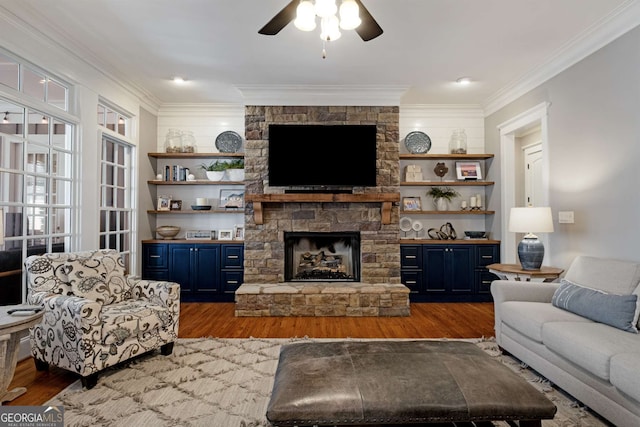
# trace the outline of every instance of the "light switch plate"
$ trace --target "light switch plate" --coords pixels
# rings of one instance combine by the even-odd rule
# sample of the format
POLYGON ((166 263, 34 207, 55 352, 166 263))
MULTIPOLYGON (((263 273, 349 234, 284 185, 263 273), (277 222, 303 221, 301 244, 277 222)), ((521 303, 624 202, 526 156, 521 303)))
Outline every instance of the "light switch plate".
POLYGON ((558 214, 558 222, 561 223, 574 223, 574 212, 572 211, 559 211, 558 214))

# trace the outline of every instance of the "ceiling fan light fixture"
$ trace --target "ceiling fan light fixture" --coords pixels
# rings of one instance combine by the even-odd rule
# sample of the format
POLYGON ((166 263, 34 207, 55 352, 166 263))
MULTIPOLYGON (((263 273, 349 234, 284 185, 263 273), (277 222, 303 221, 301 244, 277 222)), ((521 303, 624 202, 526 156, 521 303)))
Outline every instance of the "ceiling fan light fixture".
POLYGON ((361 24, 361 20, 359 16, 359 8, 357 4, 354 0, 343 0, 341 4, 339 12, 340 16, 340 28, 347 30, 352 30, 356 28, 361 24))
POLYGON ((322 18, 321 21, 321 30, 320 39, 327 41, 334 41, 340 38, 341 34, 339 28, 339 22, 338 18, 334 15, 322 18))
POLYGON ((322 18, 326 18, 335 15, 338 10, 335 0, 316 0, 315 5, 315 14, 322 18))
POLYGON ((294 24, 297 28, 303 31, 313 31, 316 27, 316 23, 315 19, 316 15, 314 6, 312 2, 308 0, 302 0, 298 6, 296 10, 296 18, 294 24))
POLYGON ((9 112, 7 111, 6 110, 2 123, 5 124, 9 123, 9 116, 8 118, 9 112))

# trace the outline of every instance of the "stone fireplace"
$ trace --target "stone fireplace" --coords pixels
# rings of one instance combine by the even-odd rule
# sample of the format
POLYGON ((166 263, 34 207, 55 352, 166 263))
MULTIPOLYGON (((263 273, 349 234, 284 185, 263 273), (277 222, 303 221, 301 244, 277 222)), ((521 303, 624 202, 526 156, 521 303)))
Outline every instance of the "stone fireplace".
POLYGON ((245 192, 246 196, 245 223, 244 283, 236 293, 236 316, 280 315, 408 315, 408 289, 400 283, 399 204, 385 200, 385 210, 377 200, 378 196, 395 195, 399 199, 399 108, 395 106, 246 106, 245 111, 245 192), (377 156, 376 187, 355 187, 352 194, 313 198, 313 194, 285 195, 285 188, 268 186, 268 124, 285 124, 289 123, 328 124, 376 124, 377 156), (284 238, 296 233, 327 233, 331 235, 350 233, 359 236, 359 269, 352 280, 327 279, 309 280, 301 285, 287 276, 285 264, 288 254, 284 238), (308 307, 289 308, 286 304, 300 302, 302 296, 315 295, 319 304, 312 309, 308 307), (291 198, 277 197, 267 203, 252 203, 252 196, 271 196, 292 196, 291 198), (340 296, 329 299, 326 292, 340 296), (361 294, 356 302, 352 294, 361 294), (352 299, 344 306, 345 299, 352 299))
POLYGON ((284 272, 285 281, 308 282, 360 282, 360 234, 353 232, 284 232, 285 254, 284 272))

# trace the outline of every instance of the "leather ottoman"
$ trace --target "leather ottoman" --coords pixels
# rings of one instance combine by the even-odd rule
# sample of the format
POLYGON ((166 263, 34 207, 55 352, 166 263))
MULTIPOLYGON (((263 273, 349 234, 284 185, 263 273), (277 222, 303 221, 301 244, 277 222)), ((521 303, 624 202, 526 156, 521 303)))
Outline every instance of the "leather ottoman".
POLYGON ((505 366, 493 359, 473 343, 457 341, 372 341, 360 342, 342 341, 336 342, 293 343, 282 346, 272 394, 267 409, 267 419, 275 426, 317 426, 372 425, 467 422, 507 420, 520 420, 520 426, 541 426, 541 419, 552 419, 556 411, 556 406, 522 378, 505 366))

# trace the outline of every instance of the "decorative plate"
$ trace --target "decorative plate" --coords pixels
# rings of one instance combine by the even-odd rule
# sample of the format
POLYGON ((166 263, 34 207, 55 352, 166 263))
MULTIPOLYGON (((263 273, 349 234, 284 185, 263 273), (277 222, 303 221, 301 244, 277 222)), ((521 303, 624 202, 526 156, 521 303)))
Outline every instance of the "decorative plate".
POLYGON ((414 131, 407 134, 405 138, 405 145, 409 152, 413 154, 420 154, 427 153, 431 147, 431 142, 430 138, 426 133, 419 131, 414 131))
POLYGON ((399 226, 400 230, 404 232, 408 232, 411 231, 412 227, 412 220, 408 217, 403 217, 400 219, 399 226))
POLYGON ((413 231, 419 232, 419 231, 423 230, 423 225, 419 220, 418 222, 417 220, 413 222, 412 227, 413 231))
POLYGON ((224 131, 217 136, 215 141, 215 145, 217 149, 221 152, 226 153, 235 153, 239 151, 241 147, 242 143, 242 138, 237 132, 231 131, 224 131))

